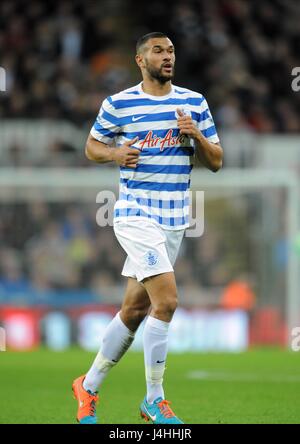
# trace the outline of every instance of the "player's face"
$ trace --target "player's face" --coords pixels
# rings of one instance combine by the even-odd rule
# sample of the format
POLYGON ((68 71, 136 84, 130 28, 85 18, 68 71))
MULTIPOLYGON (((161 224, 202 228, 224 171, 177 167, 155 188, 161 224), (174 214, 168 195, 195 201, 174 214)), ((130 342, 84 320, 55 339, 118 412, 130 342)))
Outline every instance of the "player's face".
POLYGON ((161 83, 165 83, 171 80, 174 76, 175 56, 174 47, 171 41, 167 38, 154 38, 146 42, 139 66, 146 71, 149 77, 157 80, 161 83))

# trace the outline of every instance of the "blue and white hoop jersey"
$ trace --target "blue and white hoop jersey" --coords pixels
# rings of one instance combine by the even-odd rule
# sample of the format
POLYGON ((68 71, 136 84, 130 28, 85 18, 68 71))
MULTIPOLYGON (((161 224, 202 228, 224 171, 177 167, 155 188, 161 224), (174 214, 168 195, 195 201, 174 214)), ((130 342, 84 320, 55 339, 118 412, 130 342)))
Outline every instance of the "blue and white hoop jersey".
POLYGON ((165 96, 152 96, 143 92, 142 83, 107 98, 103 102, 97 118, 91 130, 91 135, 99 141, 110 145, 121 146, 125 142, 138 136, 139 140, 131 147, 141 151, 136 168, 120 167, 120 179, 119 198, 115 205, 114 214, 114 221, 140 218, 155 221, 165 229, 180 230, 189 226, 189 199, 190 177, 193 166, 194 150, 193 140, 184 135, 180 135, 177 125, 177 108, 182 109, 184 113, 191 116, 194 122, 202 133, 210 142, 217 143, 219 139, 216 130, 207 102, 201 94, 184 88, 173 85, 170 93, 165 96))

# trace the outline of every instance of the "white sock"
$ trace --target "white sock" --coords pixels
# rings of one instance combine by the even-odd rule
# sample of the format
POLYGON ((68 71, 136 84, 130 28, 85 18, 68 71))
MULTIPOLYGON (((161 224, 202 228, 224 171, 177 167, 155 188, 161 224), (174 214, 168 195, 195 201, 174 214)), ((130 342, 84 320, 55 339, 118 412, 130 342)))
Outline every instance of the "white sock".
POLYGON ((101 347, 93 363, 84 380, 83 384, 84 390, 89 390, 93 392, 97 391, 110 369, 115 366, 131 345, 134 339, 135 333, 129 330, 122 321, 118 312, 108 326, 103 337, 101 347))
POLYGON ((167 355, 168 335, 168 331, 170 323, 155 318, 149 315, 144 328, 143 338, 144 350, 145 369, 147 389, 147 402, 152 403, 159 397, 164 398, 164 392, 162 384, 163 382, 163 376, 165 369, 165 363, 167 355))

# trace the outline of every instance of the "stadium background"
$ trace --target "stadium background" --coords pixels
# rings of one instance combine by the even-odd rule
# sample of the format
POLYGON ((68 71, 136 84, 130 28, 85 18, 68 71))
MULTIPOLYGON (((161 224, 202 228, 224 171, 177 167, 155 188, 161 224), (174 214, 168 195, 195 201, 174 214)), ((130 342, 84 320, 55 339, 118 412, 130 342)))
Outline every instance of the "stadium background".
MULTIPOLYGON (((170 348, 173 352, 242 351, 258 346, 292 347, 293 329, 300 325, 299 259, 300 255, 300 118, 300 92, 292 89, 292 69, 300 65, 300 5, 294 0, 251 0, 212 0, 208 2, 185 0, 138 2, 131 0, 89 1, 11 1, 0 2, 0 64, 6 71, 6 91, 0 92, 0 325, 5 329, 7 350, 34 350, 42 346, 54 350, 64 350, 74 344, 89 350, 97 350, 103 329, 120 305, 125 284, 120 274, 125 255, 114 237, 112 227, 99 228, 95 218, 100 205, 95 199, 99 190, 117 191, 118 171, 114 165, 97 166, 86 159, 84 153, 85 141, 103 99, 140 81, 140 75, 134 61, 134 49, 137 38, 150 31, 164 31, 175 43, 177 60, 175 84, 202 92, 208 100, 225 153, 223 170, 215 175, 200 168, 193 170, 192 189, 205 191, 205 231, 202 237, 186 237, 175 268, 181 305, 175 317, 170 348)), ((133 347, 141 351, 141 331, 133 347)))

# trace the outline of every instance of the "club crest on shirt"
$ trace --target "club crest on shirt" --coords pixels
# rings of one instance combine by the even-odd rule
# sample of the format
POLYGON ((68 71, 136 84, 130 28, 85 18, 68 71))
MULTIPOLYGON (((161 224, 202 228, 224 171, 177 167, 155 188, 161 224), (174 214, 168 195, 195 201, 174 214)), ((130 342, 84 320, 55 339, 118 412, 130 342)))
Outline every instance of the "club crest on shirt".
POLYGON ((151 250, 149 250, 146 254, 145 256, 147 265, 152 266, 154 266, 158 261, 158 257, 157 253, 151 250))
MULTIPOLYGON (((184 108, 181 109, 182 113, 186 116, 190 116, 191 117, 192 115, 190 110, 188 109, 182 109, 184 108)), ((176 109, 175 113, 175 117, 178 119, 180 117, 176 109)))

